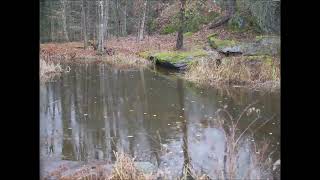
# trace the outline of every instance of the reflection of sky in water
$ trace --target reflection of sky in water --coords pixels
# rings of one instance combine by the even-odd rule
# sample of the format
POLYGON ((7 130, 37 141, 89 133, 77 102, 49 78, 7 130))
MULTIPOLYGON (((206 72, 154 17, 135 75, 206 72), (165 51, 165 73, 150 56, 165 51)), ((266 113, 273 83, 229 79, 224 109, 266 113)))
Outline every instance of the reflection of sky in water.
MULTIPOLYGON (((63 76, 62 80, 55 83, 40 86, 40 133, 41 143, 40 150, 42 158, 49 158, 84 161, 97 160, 105 160, 110 161, 114 160, 113 151, 123 150, 136 157, 137 160, 144 161, 158 162, 160 167, 166 167, 177 174, 181 173, 184 160, 183 147, 183 138, 188 137, 188 154, 192 165, 199 170, 204 170, 210 174, 220 170, 223 166, 224 142, 224 131, 213 127, 212 123, 214 114, 218 108, 227 105, 232 114, 238 114, 239 109, 243 109, 248 104, 257 99, 261 100, 261 110, 265 119, 274 113, 278 113, 279 101, 278 95, 241 93, 237 95, 219 92, 213 89, 209 90, 200 90, 189 87, 184 83, 181 90, 177 85, 177 81, 151 72, 147 70, 141 71, 112 71, 103 66, 99 67, 83 65, 72 69, 70 74, 63 76), (161 138, 161 143, 167 146, 167 153, 161 152, 157 130, 161 138), (182 97, 184 104, 178 104, 182 97), (187 125, 184 129, 184 120, 186 120, 187 125)), ((269 138, 275 146, 279 139, 279 127, 277 121, 271 121, 257 132, 257 136, 269 138), (267 134, 272 131, 272 136, 267 134)), ((248 158, 245 147, 240 153, 240 160, 244 163, 248 158)), ((250 119, 240 121, 240 128, 244 129, 250 123, 250 119)), ((247 168, 244 164, 239 164, 239 168, 247 168)))

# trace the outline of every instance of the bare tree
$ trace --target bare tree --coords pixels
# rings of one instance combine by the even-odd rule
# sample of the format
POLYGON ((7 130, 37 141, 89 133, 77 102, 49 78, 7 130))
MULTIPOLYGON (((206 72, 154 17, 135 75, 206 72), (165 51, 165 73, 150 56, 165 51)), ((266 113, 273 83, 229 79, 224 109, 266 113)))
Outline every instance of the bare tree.
POLYGON ((55 40, 54 35, 54 30, 53 15, 53 8, 51 0, 49 3, 50 13, 50 31, 51 41, 54 41, 55 40))
POLYGON ((139 31, 139 39, 140 41, 144 39, 144 29, 146 16, 147 4, 147 0, 145 0, 144 3, 143 15, 142 18, 139 31))
POLYGON ((186 0, 180 0, 180 9, 179 26, 178 35, 177 40, 176 47, 179 51, 180 48, 181 50, 183 46, 183 32, 184 28, 185 14, 185 8, 186 0))
POLYGON ((63 27, 63 31, 64 37, 66 41, 70 41, 69 40, 67 29, 67 25, 66 12, 66 0, 61 0, 62 8, 62 15, 63 27))
POLYGON ((87 49, 88 44, 87 33, 87 24, 86 9, 86 0, 82 0, 82 12, 81 10, 82 15, 81 13, 82 19, 82 24, 83 28, 82 26, 83 37, 84 45, 84 49, 87 49))
POLYGON ((98 50, 101 54, 103 52, 104 46, 104 34, 103 29, 104 31, 104 25, 103 21, 104 17, 104 8, 103 1, 101 0, 98 3, 99 7, 98 8, 98 14, 99 18, 98 23, 99 26, 98 31, 98 50))
POLYGON ((122 31, 122 35, 125 36, 127 35, 127 4, 128 4, 127 0, 123 1, 125 2, 124 6, 123 21, 122 31))
POLYGON ((120 32, 120 22, 119 7, 119 0, 116 0, 116 25, 117 31, 116 29, 117 33, 116 31, 117 39, 118 40, 119 40, 120 32))
POLYGON ((108 30, 109 14, 110 1, 109 0, 105 0, 105 7, 104 18, 103 23, 104 21, 104 37, 108 37, 108 30))

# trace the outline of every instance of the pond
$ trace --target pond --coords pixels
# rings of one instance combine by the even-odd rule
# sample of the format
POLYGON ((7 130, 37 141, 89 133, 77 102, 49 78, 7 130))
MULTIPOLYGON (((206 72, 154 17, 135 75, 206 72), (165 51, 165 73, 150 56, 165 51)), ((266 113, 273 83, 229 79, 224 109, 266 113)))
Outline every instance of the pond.
MULTIPOLYGON (((267 140, 270 144, 267 151, 272 152, 272 163, 280 158, 280 93, 254 91, 241 88, 233 88, 222 90, 211 88, 206 89, 196 88, 191 84, 173 75, 149 69, 127 70, 114 69, 106 65, 96 65, 83 64, 79 65, 72 65, 70 72, 62 75, 58 81, 40 85, 40 158, 46 162, 40 164, 42 168, 52 166, 49 162, 66 161, 76 161, 81 162, 102 161, 111 163, 115 161, 114 151, 124 151, 137 159, 134 160, 151 162, 160 168, 170 170, 174 177, 180 175, 186 161, 196 169, 210 175, 220 167, 223 162, 225 140, 224 135, 224 129, 214 127, 215 115, 218 109, 225 108, 236 119, 249 103, 257 102, 254 107, 260 109, 261 118, 257 120, 250 129, 256 130, 254 137, 246 140, 264 144, 267 140)), ((243 168, 249 167, 247 154, 259 152, 249 152, 244 145, 238 157, 244 160, 239 161, 238 167, 243 168)), ((239 122, 239 131, 244 131, 256 117, 244 115, 239 122)))

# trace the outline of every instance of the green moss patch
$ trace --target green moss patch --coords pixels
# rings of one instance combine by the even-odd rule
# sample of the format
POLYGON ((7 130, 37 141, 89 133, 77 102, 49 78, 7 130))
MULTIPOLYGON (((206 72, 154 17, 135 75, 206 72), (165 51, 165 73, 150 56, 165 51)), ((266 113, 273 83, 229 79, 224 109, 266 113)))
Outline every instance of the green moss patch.
POLYGON ((237 41, 233 40, 224 40, 217 38, 215 34, 211 35, 208 38, 209 43, 212 48, 218 49, 222 49, 222 48, 234 46, 239 44, 237 41))
POLYGON ((197 49, 199 50, 187 51, 180 51, 162 52, 156 53, 152 55, 157 61, 164 62, 176 63, 184 61, 188 61, 196 57, 202 57, 207 55, 207 52, 203 50, 197 49))
POLYGON ((193 32, 188 32, 184 33, 185 38, 186 37, 189 37, 193 35, 193 32))

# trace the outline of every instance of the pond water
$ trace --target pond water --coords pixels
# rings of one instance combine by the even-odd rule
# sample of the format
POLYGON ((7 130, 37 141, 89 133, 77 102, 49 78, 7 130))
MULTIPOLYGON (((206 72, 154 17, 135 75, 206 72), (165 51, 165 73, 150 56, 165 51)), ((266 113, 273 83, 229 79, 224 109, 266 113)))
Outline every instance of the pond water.
MULTIPOLYGON (((94 161, 115 162, 114 151, 123 151, 135 157, 137 161, 148 161, 163 169, 167 169, 175 175, 181 174, 185 162, 190 164, 196 169, 212 175, 223 163, 225 139, 223 129, 215 127, 213 122, 217 109, 225 107, 232 116, 237 117, 248 104, 258 101, 254 107, 260 109, 261 119, 257 120, 251 127, 256 130, 254 137, 248 140, 263 144, 266 140, 270 142, 269 151, 273 153, 271 157, 273 163, 280 158, 280 93, 275 93, 252 91, 239 88, 220 90, 212 88, 206 89, 200 89, 187 82, 176 77, 165 73, 148 69, 130 70, 122 70, 111 68, 106 65, 73 65, 70 72, 62 75, 58 81, 40 85, 40 157, 48 162, 65 161, 76 161, 87 162, 94 161)), ((244 144, 239 153, 239 168, 249 167, 248 158, 249 151, 244 144)), ((244 130, 256 117, 244 115, 239 122, 240 131, 244 130)), ((47 166, 43 162, 40 166, 47 166)))

